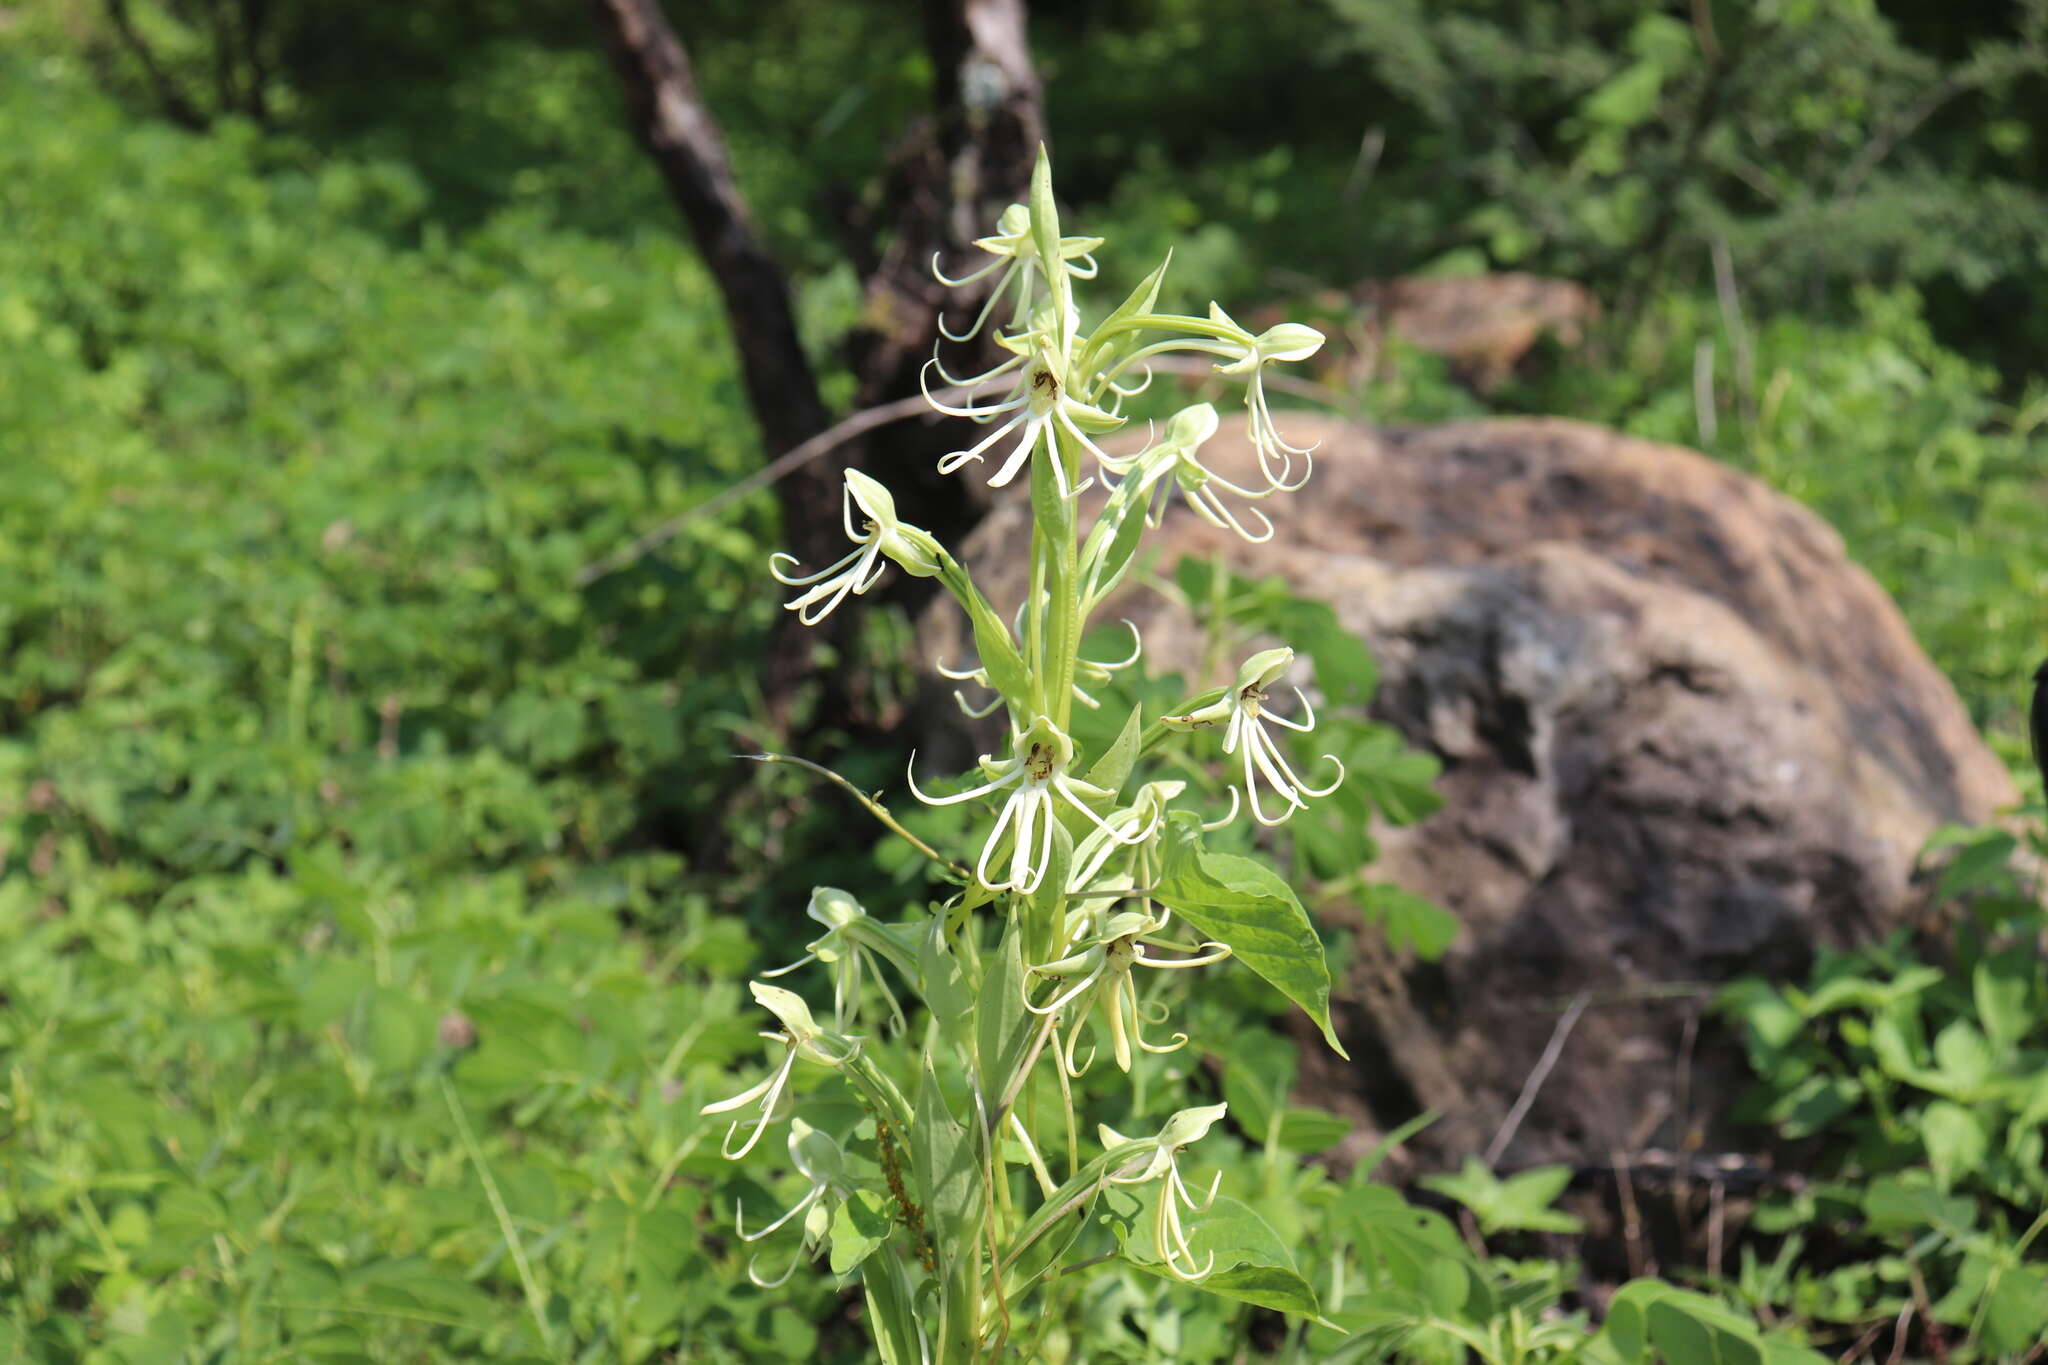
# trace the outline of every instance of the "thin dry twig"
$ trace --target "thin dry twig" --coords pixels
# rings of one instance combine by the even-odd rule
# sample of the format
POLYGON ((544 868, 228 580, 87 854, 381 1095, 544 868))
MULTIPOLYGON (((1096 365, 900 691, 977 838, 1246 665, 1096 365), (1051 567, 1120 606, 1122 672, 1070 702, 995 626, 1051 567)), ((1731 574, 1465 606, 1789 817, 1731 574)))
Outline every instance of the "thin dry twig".
POLYGON ((1639 1206, 1635 1198, 1630 1165, 1626 1154, 1617 1148, 1611 1151, 1618 1196, 1622 1208, 1624 1241, 1632 1278, 1640 1279, 1654 1275, 1656 1271, 1654 1259, 1647 1254, 1644 1245, 1644 1227, 1639 1206))
POLYGON ((1586 1006, 1586 996, 1581 992, 1557 1024, 1543 1053, 1527 1078, 1521 1092, 1486 1151, 1484 1161, 1489 1168, 1494 1166, 1521 1124, 1543 1083, 1557 1062, 1563 1046, 1586 1006))
POLYGON ((1915 1306, 1914 1302, 1910 1300, 1902 1305, 1894 1329, 1894 1342, 1886 1365, 1902 1365, 1907 1337, 1906 1330, 1915 1306))
MULTIPOLYGON (((706 500, 664 521, 621 548, 578 569, 572 583, 579 588, 631 564, 673 538, 694 521, 708 517, 753 492, 769 486, 854 439, 878 427, 931 410, 924 397, 919 395, 896 400, 857 412, 794 447, 766 465, 706 500)), ((947 389, 937 395, 950 402, 965 395, 965 390, 947 389)))
MULTIPOLYGON (((581 567, 572 578, 572 585, 579 588, 626 567, 676 537, 692 523, 714 515, 745 496, 768 487, 875 428, 932 412, 925 398, 919 394, 860 410, 785 452, 766 465, 704 501, 664 521, 618 549, 581 567)), ((1337 408, 1342 406, 1325 388, 1310 382, 1279 375, 1264 376, 1266 387, 1337 408)), ((1153 361, 1154 368, 1171 374, 1194 375, 1210 372, 1208 362, 1153 361)), ((969 388, 949 387, 933 395, 951 404, 971 396, 969 388)))
POLYGON ((1838 1365, 1850 1365, 1868 1349, 1885 1325, 1884 1321, 1880 1320, 1869 1327, 1838 1359, 1838 1365))

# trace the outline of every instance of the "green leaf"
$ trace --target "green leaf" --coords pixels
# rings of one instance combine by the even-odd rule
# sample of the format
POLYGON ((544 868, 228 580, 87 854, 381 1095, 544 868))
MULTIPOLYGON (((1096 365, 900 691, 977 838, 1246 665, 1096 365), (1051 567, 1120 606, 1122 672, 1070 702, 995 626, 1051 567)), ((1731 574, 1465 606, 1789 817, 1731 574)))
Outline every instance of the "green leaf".
POLYGON ((1412 824, 1441 808, 1443 799, 1432 786, 1442 766, 1433 755, 1409 748, 1402 735, 1388 727, 1375 725, 1365 728, 1362 736, 1339 755, 1346 765, 1346 787, 1363 792, 1388 820, 1398 825, 1412 824))
POLYGON ((1022 962, 1020 920, 1013 916, 986 972, 975 1005, 977 1059, 986 1102, 994 1105, 1030 1045, 1037 1019, 1024 1004, 1025 972, 1022 962))
POLYGON ((1958 1177, 1978 1169, 1988 1153, 1989 1138, 1977 1117, 1962 1106, 1946 1100, 1937 1100, 1927 1105, 1921 1116, 1919 1130, 1937 1186, 1946 1192, 1958 1177))
POLYGON ((434 1036, 435 1021, 430 1008, 423 1002, 401 992, 381 987, 367 993, 362 1004, 361 1037, 364 1052, 382 1074, 393 1075, 410 1072, 428 1052, 434 1036))
POLYGON ((1983 1305, 1984 1339, 1991 1351, 2002 1354, 2020 1352, 2039 1344, 2048 1332, 2048 1279, 2032 1267, 2007 1265, 1999 1269, 1996 1281, 1983 1305))
POLYGON ((1972 992, 1979 1022, 1994 1052, 2004 1054, 2017 1045, 2033 1026, 2034 1014, 2029 1005, 2038 959, 2030 950, 2009 949, 1981 960, 1972 972, 1972 992))
POLYGON ((919 956, 920 990, 927 1006, 939 1020, 956 1024, 975 1008, 976 997, 965 981, 959 961, 948 948, 945 939, 945 914, 932 916, 920 941, 919 956))
POLYGON ((2004 886, 2009 880, 2009 862, 2017 847, 2017 838, 2003 831, 1988 831, 1968 842, 1943 868, 1937 884, 1936 899, 1943 901, 1951 900, 1972 891, 2004 886))
MULTIPOLYGON (((1205 1211, 1183 1214, 1188 1244, 1199 1265, 1214 1257, 1212 1271, 1191 1287, 1227 1298, 1286 1313, 1317 1317, 1321 1309, 1313 1287, 1301 1276, 1284 1242, 1255 1210, 1232 1197, 1218 1195, 1205 1211)), ((1188 1284, 1163 1265, 1153 1234, 1157 1200, 1169 1196, 1159 1182, 1136 1192, 1112 1188, 1103 1197, 1119 1216, 1112 1225, 1123 1242, 1127 1264, 1158 1278, 1188 1284)))
POLYGON ((917 1365, 922 1357, 918 1345, 918 1333, 902 1264, 891 1257, 864 1266, 862 1281, 875 1347, 883 1365, 917 1365))
POLYGON ((1397 949, 1409 948, 1426 961, 1439 961, 1456 938, 1460 925, 1455 916, 1423 898, 1391 884, 1371 884, 1360 892, 1359 909, 1362 920, 1368 924, 1378 923, 1382 926, 1391 946, 1397 949))
POLYGON ((834 1210, 830 1225, 830 1265, 834 1275, 845 1275, 857 1267, 885 1242, 891 1227, 886 1205, 881 1196, 864 1189, 855 1191, 834 1210))
POLYGON ((941 1256, 950 1259, 975 1246, 980 1216, 984 1208, 980 1185, 981 1170, 970 1133, 946 1108, 935 1073, 926 1066, 915 1105, 913 1162, 933 1241, 941 1256))
POLYGON ((1610 1301, 1607 1319, 1598 1338, 1626 1365, 1648 1365, 1657 1360, 1672 1365, 1763 1365, 1764 1351, 1756 1328, 1715 1300, 1653 1280, 1637 1280, 1623 1286, 1610 1301))
POLYGON ((1420 1184, 1462 1202, 1478 1217, 1483 1233, 1512 1230, 1572 1233, 1584 1230, 1582 1220, 1549 1208, 1570 1181, 1570 1168, 1561 1165, 1538 1167, 1501 1180, 1477 1157, 1468 1157, 1457 1174, 1424 1176, 1420 1184))
POLYGON ((1086 773, 1085 781, 1112 793, 1111 805, 1117 804, 1115 798, 1122 792, 1138 756, 1144 726, 1140 707, 1134 706, 1115 740, 1086 773))
POLYGON ((1298 899, 1284 881, 1269 868, 1247 857, 1209 852, 1201 847, 1200 818, 1191 811, 1174 811, 1162 838, 1163 869, 1155 894, 1206 939, 1227 944, 1239 960, 1302 1008, 1321 1030, 1332 1050, 1349 1059, 1332 1028, 1329 1013, 1330 980, 1322 944, 1298 899))
POLYGON ((1438 1313, 1484 1321, 1492 1315, 1494 1300, 1490 1284, 1456 1229, 1442 1214, 1410 1205, 1398 1191, 1384 1185, 1362 1184, 1347 1190, 1332 1207, 1332 1218, 1356 1243, 1365 1284, 1376 1294, 1402 1289, 1424 1297, 1438 1313), (1464 1272, 1462 1285, 1446 1280, 1435 1267, 1451 1263, 1464 1272))
POLYGON ((1864 1196, 1863 1211, 1871 1229, 1877 1232, 1904 1231, 1920 1228, 1931 1228, 1953 1239, 1966 1237, 1975 1227, 1976 1211, 1974 1201, 1962 1196, 1949 1197, 1929 1185, 1909 1182, 1902 1177, 1886 1175, 1873 1180, 1864 1196))

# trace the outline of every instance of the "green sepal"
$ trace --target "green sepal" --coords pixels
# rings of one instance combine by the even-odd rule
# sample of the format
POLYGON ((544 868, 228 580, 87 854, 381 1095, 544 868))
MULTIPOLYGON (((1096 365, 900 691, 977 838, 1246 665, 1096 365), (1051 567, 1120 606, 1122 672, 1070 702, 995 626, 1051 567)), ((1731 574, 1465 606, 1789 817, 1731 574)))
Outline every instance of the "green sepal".
POLYGON ((1067 274, 1060 252, 1060 226, 1052 188, 1049 155, 1041 142, 1033 171, 1029 196, 1032 241, 1042 270, 1045 274, 1055 313, 1056 330, 1063 344, 1067 335, 1066 326, 1072 310, 1067 274))

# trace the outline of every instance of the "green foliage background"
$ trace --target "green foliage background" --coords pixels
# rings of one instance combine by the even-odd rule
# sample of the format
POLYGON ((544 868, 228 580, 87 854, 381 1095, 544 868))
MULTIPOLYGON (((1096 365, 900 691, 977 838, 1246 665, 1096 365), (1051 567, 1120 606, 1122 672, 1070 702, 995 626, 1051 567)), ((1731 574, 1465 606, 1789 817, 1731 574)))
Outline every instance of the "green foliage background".
MULTIPOLYGON (((136 18, 208 125, 172 128, 98 8, 41 0, 0 28, 0 1351, 0 1360, 854 1359, 860 1337, 822 1276, 760 1292, 727 1229, 734 1201, 779 1202, 725 1162, 697 1109, 757 1047, 733 981, 786 952, 794 912, 813 881, 884 881, 901 870, 812 793, 723 759, 762 740, 751 665, 776 608, 759 568, 777 533, 765 497, 697 523, 655 558, 578 590, 576 569, 759 463, 713 291, 617 114, 617 90, 578 13, 492 0, 426 6, 280 5, 259 60, 217 90, 203 4, 135 4, 136 18)), ((1508 411, 1561 412, 1712 450, 1819 508, 1892 592, 1994 740, 2017 761, 2022 684, 2048 633, 2048 402, 2039 5, 1708 5, 1726 72, 1675 6, 1333 0, 1253 7, 1214 0, 1040 0, 1034 31, 1067 188, 1130 262, 1172 246, 1186 295, 1277 297, 1408 272, 1518 267, 1583 278, 1610 306, 1608 328, 1482 402, 1411 352, 1346 401, 1389 422, 1508 411), (1713 244, 1729 252, 1743 313, 1714 295, 1713 244), (1710 440, 1694 384, 1703 347, 1713 357, 1710 440)), ((2012 1145, 2034 1093, 1930 1088, 1956 1020, 1995 1040, 2015 1076, 2036 1075, 2046 1003, 2036 964, 1994 1026, 1955 991, 1930 994, 1905 1051, 1873 1071, 1854 1021, 1796 1046, 1772 1028, 1814 1001, 1761 986, 1730 997, 1766 1084, 1759 1117, 1805 1139, 1819 1094, 1858 1151, 1823 1210, 1868 1226, 1850 1270, 1750 1275, 1732 1294, 1804 1321, 1837 1352, 1905 1293, 1881 1257, 1950 1227, 1923 1261, 2024 1324, 2014 1208, 2037 1149, 1988 1183, 1960 1181, 1883 1106, 1961 1107, 1937 1133, 2012 1145), (1889 1175, 1919 1213, 1863 1207, 1889 1175), (1912 1191, 1975 1199, 1966 1221, 1912 1191)), ((822 206, 833 189, 856 198, 931 78, 904 6, 725 0, 691 8, 689 38, 763 222, 799 278, 806 330, 827 373, 856 301, 822 206)), ((1162 1064, 1158 1093, 1227 1094, 1240 1128, 1216 1160, 1314 1266, 1385 1228, 1379 1185, 1337 1185, 1294 1159, 1328 1144, 1328 1117, 1288 1107, 1253 991, 1197 999, 1211 1035, 1249 1038, 1213 1070, 1162 1064)), ((1165 1285, 1117 1285, 1079 1325, 1101 1359, 1222 1359, 1257 1322, 1198 1311, 1165 1285)), ((1570 1263, 1539 1259, 1473 1271, 1450 1316, 1565 1304, 1570 1263)), ((1923 1006, 1830 985, 1909 974, 1897 945, 1818 969, 1842 1007, 1917 1019, 1923 1006)), ((1511 1235, 1546 1234, 1548 1211, 1471 1183, 1468 1202, 1511 1235)), ((1335 883, 1370 850, 1308 829, 1299 857, 1335 883)), ((1382 907, 1415 947, 1442 947, 1429 907, 1382 907)), ((2017 971, 1990 942, 1968 948, 1970 970, 2017 971)), ((1452 1349, 1382 1323, 1386 1349, 1452 1349)), ((1295 611, 1252 590, 1232 612, 1295 611)), ((1445 1222, 1418 1245, 1457 1256, 1445 1222)))

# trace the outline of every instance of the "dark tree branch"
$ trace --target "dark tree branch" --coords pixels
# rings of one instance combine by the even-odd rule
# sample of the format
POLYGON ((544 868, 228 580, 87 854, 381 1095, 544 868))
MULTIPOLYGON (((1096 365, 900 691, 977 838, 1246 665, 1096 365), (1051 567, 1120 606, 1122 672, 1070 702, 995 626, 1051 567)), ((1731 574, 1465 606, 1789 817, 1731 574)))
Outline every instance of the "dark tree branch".
POLYGON ((141 68, 146 79, 154 91, 162 113, 173 122, 190 130, 201 131, 207 127, 208 120, 157 62, 154 53, 135 27, 126 0, 106 0, 107 13, 120 39, 141 68))
POLYGON ((780 454, 823 430, 829 422, 813 374, 800 344, 786 278, 760 238, 732 173, 723 135, 702 101, 688 57, 655 0, 591 0, 627 98, 633 130, 655 162, 721 292, 741 361, 742 380, 770 451, 780 454))
MULTIPOLYGON (((847 341, 859 410, 887 408, 918 392, 919 371, 932 353, 939 309, 979 306, 964 290, 948 299, 928 269, 935 254, 958 267, 1004 206, 1024 198, 1043 127, 1040 91, 1026 43, 1024 0, 925 0, 925 35, 937 71, 935 116, 901 145, 886 175, 881 211, 865 222, 842 210, 850 256, 864 267, 867 324, 847 341)), ((838 441, 808 445, 830 421, 797 335, 787 281, 761 241, 733 176, 722 134, 700 95, 684 48, 655 0, 589 0, 624 87, 635 134, 653 158, 722 293, 749 399, 773 464, 785 546, 804 563, 826 563, 843 551, 838 512, 841 465, 860 462, 868 444, 856 435, 834 460, 793 458, 792 451, 821 454, 838 441)), ((942 424, 898 429, 887 439, 891 486, 904 517, 945 536, 965 528, 974 515, 976 485, 935 475, 936 456, 956 442, 942 424)), ((847 644, 847 629, 836 615, 819 632, 785 633, 771 648, 765 690, 779 709, 804 671, 814 643, 847 644)))

